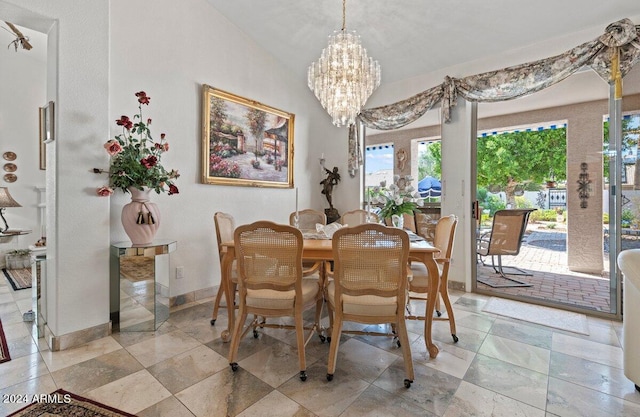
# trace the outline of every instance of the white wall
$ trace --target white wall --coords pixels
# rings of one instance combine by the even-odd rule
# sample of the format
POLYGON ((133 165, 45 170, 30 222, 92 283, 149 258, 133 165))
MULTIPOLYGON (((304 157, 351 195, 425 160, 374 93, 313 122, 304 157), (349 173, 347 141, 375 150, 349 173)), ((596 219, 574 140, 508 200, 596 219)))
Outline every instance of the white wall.
MULTIPOLYGON (((138 109, 134 92, 144 90, 151 98, 151 104, 143 109, 144 117, 152 117, 152 133, 166 132, 171 151, 163 155, 162 163, 167 168, 176 168, 182 173, 177 182, 180 191, 179 195, 151 194, 163 214, 157 238, 176 239, 179 247, 170 259, 170 294, 174 296, 218 285, 220 278, 213 218, 215 211, 231 212, 239 224, 265 219, 286 223, 290 212, 295 209, 295 189, 258 188, 201 184, 201 92, 203 83, 295 114, 294 150, 294 181, 299 190, 299 207, 324 208, 326 203, 321 197, 319 157, 324 151, 328 166, 338 165, 345 179, 337 189, 335 198, 340 208, 350 207, 349 196, 340 194, 344 183, 349 183, 346 171, 346 130, 334 128, 310 90, 306 87, 305 74, 292 74, 243 34, 205 0, 157 1, 150 8, 147 1, 112 0, 112 10, 127 10, 127 13, 111 13, 110 131, 112 135, 120 133, 114 121, 124 114, 131 115, 138 109), (176 279, 176 266, 184 266, 184 279, 176 279), (140 16, 144 16, 144 30, 140 30, 140 16)), ((111 198, 111 241, 128 240, 120 223, 121 207, 129 201, 129 195, 118 191, 111 198)))
MULTIPOLYGON (((23 206, 19 208, 6 209, 5 216, 11 229, 30 229, 34 233, 17 238, 18 242, 12 241, 7 247, 11 249, 26 248, 40 238, 40 220, 37 206, 39 198, 35 186, 45 186, 45 172, 39 169, 39 117, 38 108, 46 104, 46 56, 47 40, 46 36, 37 32, 29 33, 29 40, 33 47, 30 51, 3 47, 16 38, 6 31, 0 31, 0 69, 0 156, 9 150, 17 155, 15 162, 17 179, 14 183, 7 183, 2 177, 8 172, 0 168, 0 186, 7 187, 15 200, 23 206)), ((0 167, 9 162, 0 157, 0 167)), ((5 250, 4 246, 0 244, 0 251, 5 250)))

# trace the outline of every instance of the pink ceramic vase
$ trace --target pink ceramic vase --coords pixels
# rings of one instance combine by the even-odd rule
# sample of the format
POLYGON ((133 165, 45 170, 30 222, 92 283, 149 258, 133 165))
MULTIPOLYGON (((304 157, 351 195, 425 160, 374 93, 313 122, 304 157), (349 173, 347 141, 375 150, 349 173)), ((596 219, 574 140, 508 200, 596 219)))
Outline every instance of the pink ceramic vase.
POLYGON ((143 246, 151 244, 157 232, 160 222, 160 213, 156 204, 149 201, 149 195, 152 190, 146 187, 141 190, 134 187, 127 188, 131 194, 131 202, 125 205, 122 210, 121 219, 125 231, 134 246, 143 246))

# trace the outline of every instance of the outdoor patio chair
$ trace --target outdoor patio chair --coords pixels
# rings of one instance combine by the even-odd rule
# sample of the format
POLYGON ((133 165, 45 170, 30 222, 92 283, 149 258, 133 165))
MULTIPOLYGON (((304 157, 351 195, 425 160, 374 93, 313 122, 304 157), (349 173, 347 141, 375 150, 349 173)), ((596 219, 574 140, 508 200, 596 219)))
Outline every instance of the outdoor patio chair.
POLYGON ((513 266, 502 266, 502 256, 516 256, 519 254, 530 213, 536 209, 506 209, 496 211, 494 215, 492 227, 490 232, 480 235, 477 240, 477 252, 480 262, 485 265, 485 258, 491 256, 491 265, 495 272, 502 278, 511 282, 504 284, 497 284, 480 277, 476 280, 493 288, 514 287, 528 287, 532 285, 513 278, 506 275, 511 275, 532 276, 532 274, 513 266), (507 268, 516 272, 505 272, 507 268))

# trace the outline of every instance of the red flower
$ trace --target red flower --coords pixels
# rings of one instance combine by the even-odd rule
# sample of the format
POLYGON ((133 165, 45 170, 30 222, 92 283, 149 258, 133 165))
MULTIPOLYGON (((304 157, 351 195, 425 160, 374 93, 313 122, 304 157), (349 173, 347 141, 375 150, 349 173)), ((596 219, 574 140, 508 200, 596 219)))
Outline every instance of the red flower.
POLYGON ((110 196, 114 191, 111 187, 105 186, 104 186, 97 189, 97 195, 100 196, 110 196))
POLYGON ((138 99, 139 103, 143 104, 148 105, 150 101, 150 97, 148 97, 144 91, 141 91, 134 94, 138 97, 138 99))
POLYGON ((168 194, 170 195, 174 194, 178 194, 179 192, 178 187, 172 184, 169 186, 169 190, 168 194))
POLYGON ((116 120, 117 125, 124 126, 125 129, 130 130, 133 126, 133 122, 126 116, 124 115, 120 117, 122 118, 116 120))
POLYGON ((151 168, 157 164, 157 157, 153 155, 150 155, 140 160, 140 163, 148 169, 150 169, 151 168))
POLYGON ((104 148, 106 149, 110 156, 113 156, 123 151, 121 144, 116 140, 112 139, 113 140, 110 140, 104 144, 104 148))
POLYGON ((161 140, 165 140, 164 139, 166 135, 165 133, 161 133, 161 140))
POLYGON ((147 121, 147 125, 150 125, 152 123, 152 119, 150 118, 148 118, 147 121))

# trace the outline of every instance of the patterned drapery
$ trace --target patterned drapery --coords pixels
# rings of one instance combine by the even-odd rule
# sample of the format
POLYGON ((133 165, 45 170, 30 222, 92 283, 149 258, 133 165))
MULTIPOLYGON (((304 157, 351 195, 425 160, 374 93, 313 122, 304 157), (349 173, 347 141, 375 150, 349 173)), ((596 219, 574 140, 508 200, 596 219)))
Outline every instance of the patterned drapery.
POLYGON ((589 66, 605 80, 610 81, 612 72, 611 63, 614 54, 620 54, 619 75, 624 76, 640 59, 640 26, 636 26, 628 19, 623 19, 607 26, 604 34, 593 40, 580 45, 560 55, 498 70, 461 78, 446 77, 442 84, 399 102, 384 106, 362 110, 358 119, 367 127, 382 130, 398 129, 418 119, 436 104, 440 102, 444 122, 450 122, 451 107, 456 105, 457 97, 461 96, 470 102, 492 102, 510 100, 539 91, 563 80, 585 66, 589 66))

